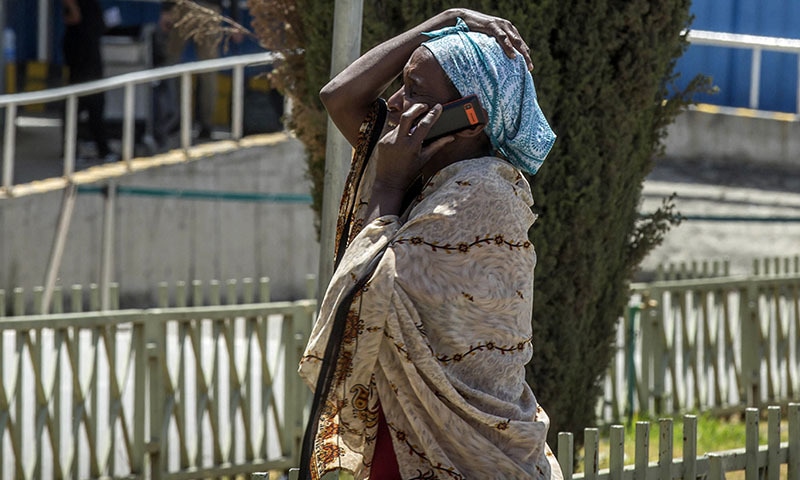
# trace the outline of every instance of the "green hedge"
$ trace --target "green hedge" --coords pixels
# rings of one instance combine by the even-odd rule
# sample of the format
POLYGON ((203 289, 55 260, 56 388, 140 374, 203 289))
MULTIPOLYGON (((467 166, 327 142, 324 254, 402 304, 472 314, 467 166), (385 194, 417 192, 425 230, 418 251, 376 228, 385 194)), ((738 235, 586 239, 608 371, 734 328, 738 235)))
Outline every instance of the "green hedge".
MULTIPOLYGON (((687 45, 680 32, 690 24, 689 0, 544 0, 527 3, 516 0, 448 2, 433 0, 406 0, 402 2, 374 1, 364 3, 363 51, 446 8, 460 5, 511 19, 531 47, 535 79, 541 105, 558 136, 555 147, 532 183, 539 218, 530 234, 538 253, 534 299, 534 357, 527 374, 538 399, 551 417, 551 446, 558 431, 581 432, 593 423, 600 389, 599 381, 609 364, 616 323, 628 299, 627 285, 638 264, 676 220, 669 198, 660 210, 643 219, 637 215, 642 185, 662 147, 665 128, 686 104, 690 93, 706 84, 704 79, 696 79, 685 93, 671 90, 675 62, 687 45)), ((296 0, 296 9, 280 7, 293 1, 249 0, 262 38, 276 36, 276 30, 264 31, 268 19, 283 18, 292 25, 291 31, 304 51, 276 73, 276 81, 303 109, 291 120, 302 141, 309 147, 309 174, 313 182, 315 209, 319 212, 324 164, 325 115, 315 94, 328 79, 334 1, 330 0, 296 0)))

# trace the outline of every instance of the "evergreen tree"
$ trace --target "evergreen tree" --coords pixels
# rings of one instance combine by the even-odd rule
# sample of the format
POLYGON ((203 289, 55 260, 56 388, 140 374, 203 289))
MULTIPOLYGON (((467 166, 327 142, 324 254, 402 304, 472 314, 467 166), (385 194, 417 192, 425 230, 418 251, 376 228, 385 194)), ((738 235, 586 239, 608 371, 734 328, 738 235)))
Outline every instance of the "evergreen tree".
MULTIPOLYGON (((640 261, 676 220, 669 200, 657 211, 642 219, 638 213, 642 184, 660 150, 665 128, 686 104, 689 94, 702 86, 703 79, 694 80, 685 92, 670 91, 675 62, 687 45, 680 32, 688 26, 690 0, 540 0, 534 4, 510 0, 475 0, 457 3, 438 0, 405 0, 401 2, 365 1, 362 44, 365 50, 448 7, 463 6, 510 19, 531 47, 539 103, 559 137, 552 152, 532 181, 538 219, 530 234, 538 253, 534 298, 534 356, 527 375, 537 397, 551 417, 551 446, 558 431, 571 431, 581 436, 584 427, 593 425, 600 388, 599 383, 611 360, 615 327, 628 299, 628 282, 640 261)), ((313 182, 315 205, 319 212, 324 164, 325 117, 315 94, 328 79, 334 0, 297 0, 296 18, 283 17, 294 29, 305 52, 302 68, 278 70, 285 91, 312 113, 292 121, 309 150, 309 169, 313 182)), ((266 6, 280 2, 249 0, 255 18, 278 18, 266 6)), ((261 37, 275 35, 260 29, 261 37)))

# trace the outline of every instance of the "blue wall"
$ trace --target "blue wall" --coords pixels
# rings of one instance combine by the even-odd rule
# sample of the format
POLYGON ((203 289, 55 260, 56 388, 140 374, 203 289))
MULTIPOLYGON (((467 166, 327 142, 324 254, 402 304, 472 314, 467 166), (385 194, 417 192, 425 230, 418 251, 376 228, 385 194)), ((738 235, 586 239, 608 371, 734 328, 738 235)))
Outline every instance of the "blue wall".
MULTIPOLYGON (((694 0, 691 9, 694 16, 693 29, 800 39, 800 0, 694 0)), ((678 83, 682 86, 697 74, 704 74, 712 77, 714 83, 720 90, 716 95, 697 95, 698 101, 720 105, 739 107, 749 107, 751 52, 747 50, 694 45, 690 47, 678 63, 676 69, 682 75, 678 83)), ((759 109, 795 113, 797 102, 798 56, 793 54, 770 52, 763 52, 760 84, 759 109)))

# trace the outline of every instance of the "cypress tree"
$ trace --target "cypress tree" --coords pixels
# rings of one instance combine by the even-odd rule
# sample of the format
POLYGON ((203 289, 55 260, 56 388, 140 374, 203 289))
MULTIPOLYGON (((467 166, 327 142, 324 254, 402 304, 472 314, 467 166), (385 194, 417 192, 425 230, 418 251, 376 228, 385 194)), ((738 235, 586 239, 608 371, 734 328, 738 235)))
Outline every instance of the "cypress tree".
MULTIPOLYGON (((528 379, 551 418, 551 446, 558 431, 573 431, 581 444, 583 428, 594 424, 601 380, 609 364, 616 325, 628 299, 628 282, 642 259, 676 220, 669 198, 661 209, 640 218, 638 210, 642 185, 662 147, 665 130, 695 90, 702 88, 706 79, 696 78, 685 91, 673 91, 674 64, 687 45, 680 32, 688 26, 690 0, 540 0, 534 4, 513 0, 474 0, 456 3, 438 0, 373 1, 364 3, 363 51, 445 9, 459 5, 510 19, 528 43, 535 66, 534 75, 540 103, 559 139, 532 183, 539 218, 530 233, 538 254, 534 298, 534 358, 528 369, 528 379)), ((302 44, 306 50, 303 68, 279 70, 282 84, 303 87, 287 93, 313 113, 292 120, 309 148, 309 171, 314 183, 315 208, 319 211, 324 161, 325 118, 315 94, 328 79, 334 0, 298 0, 295 23, 303 29, 302 44)), ((258 21, 258 5, 265 13, 270 0, 248 0, 258 21)))

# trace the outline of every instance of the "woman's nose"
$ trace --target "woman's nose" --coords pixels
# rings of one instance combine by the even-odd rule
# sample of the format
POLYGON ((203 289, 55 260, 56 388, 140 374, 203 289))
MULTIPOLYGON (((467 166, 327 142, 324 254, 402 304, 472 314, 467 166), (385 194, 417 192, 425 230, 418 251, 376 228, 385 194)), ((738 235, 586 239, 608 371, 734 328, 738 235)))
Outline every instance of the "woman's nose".
POLYGON ((404 105, 404 100, 403 89, 401 88, 391 95, 387 101, 387 105, 389 110, 402 112, 404 105))

